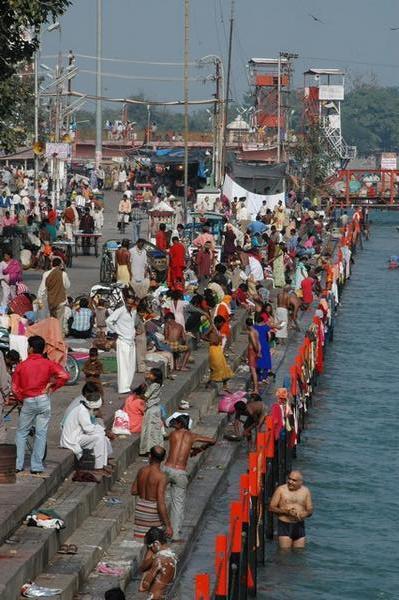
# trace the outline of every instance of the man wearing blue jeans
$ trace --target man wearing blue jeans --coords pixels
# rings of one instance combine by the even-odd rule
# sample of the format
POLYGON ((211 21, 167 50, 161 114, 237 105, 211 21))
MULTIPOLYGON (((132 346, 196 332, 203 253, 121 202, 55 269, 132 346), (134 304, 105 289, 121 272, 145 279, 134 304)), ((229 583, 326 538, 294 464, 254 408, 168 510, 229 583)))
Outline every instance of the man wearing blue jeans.
POLYGON ((65 385, 69 378, 68 373, 58 364, 44 357, 45 341, 41 336, 30 336, 28 340, 28 358, 17 366, 12 377, 12 389, 15 396, 22 404, 16 436, 17 455, 16 466, 17 473, 24 470, 24 464, 26 440, 32 427, 35 427, 34 445, 31 457, 31 475, 38 475, 43 474, 43 459, 46 447, 48 426, 51 415, 50 393, 65 385))

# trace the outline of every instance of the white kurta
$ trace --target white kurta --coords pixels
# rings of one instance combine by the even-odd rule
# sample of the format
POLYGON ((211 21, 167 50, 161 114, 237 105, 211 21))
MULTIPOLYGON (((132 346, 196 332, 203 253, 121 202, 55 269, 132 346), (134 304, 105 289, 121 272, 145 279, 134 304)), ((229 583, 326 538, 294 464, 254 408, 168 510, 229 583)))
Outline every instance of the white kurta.
POLYGON ((107 465, 109 450, 109 441, 106 436, 104 428, 98 424, 93 424, 90 417, 90 411, 80 402, 71 409, 67 409, 63 424, 60 442, 60 447, 71 449, 79 460, 85 448, 93 450, 95 458, 95 468, 100 469, 107 465))

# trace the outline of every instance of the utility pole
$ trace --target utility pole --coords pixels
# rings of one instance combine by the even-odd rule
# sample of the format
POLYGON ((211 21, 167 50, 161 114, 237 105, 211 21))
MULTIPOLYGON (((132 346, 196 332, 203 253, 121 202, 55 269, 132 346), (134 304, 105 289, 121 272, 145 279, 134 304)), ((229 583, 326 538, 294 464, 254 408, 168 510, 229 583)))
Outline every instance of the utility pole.
POLYGON ((103 10, 102 0, 97 0, 97 39, 96 52, 97 56, 96 69, 96 93, 97 97, 96 106, 96 137, 95 160, 96 167, 100 166, 102 159, 102 102, 101 98, 102 94, 102 8, 103 10))
POLYGON ((228 113, 229 104, 230 96, 230 85, 231 69, 232 53, 233 31, 234 24, 235 0, 231 0, 230 22, 229 39, 228 53, 227 74, 226 78, 225 101, 224 108, 223 131, 223 143, 221 165, 221 180, 225 179, 224 178, 224 174, 226 159, 226 147, 227 135, 228 113))
POLYGON ((184 216, 184 222, 187 222, 188 183, 188 146, 189 124, 188 104, 189 98, 189 38, 190 16, 190 0, 184 0, 184 202, 183 206, 184 216))
POLYGON ((213 149, 214 154, 213 159, 213 183, 215 187, 219 187, 220 183, 220 174, 219 170, 220 166, 220 158, 219 154, 220 148, 219 140, 220 134, 220 80, 221 76, 220 61, 216 60, 215 63, 215 72, 216 88, 215 93, 214 116, 214 133, 213 131, 214 139, 213 149))
MULTIPOLYGON (((75 57, 72 51, 73 50, 69 50, 68 57, 68 65, 69 71, 73 66, 75 62, 75 57)), ((68 79, 67 81, 67 85, 68 95, 66 99, 66 103, 67 107, 68 107, 70 99, 70 95, 72 91, 72 79, 68 79)), ((70 128, 70 116, 68 113, 66 126, 67 132, 67 134, 69 134, 70 128)))
POLYGON ((38 75, 39 63, 40 35, 39 31, 39 46, 35 52, 34 67, 34 142, 35 146, 34 165, 34 191, 35 199, 38 200, 39 194, 39 158, 38 154, 39 132, 39 105, 40 101, 39 92, 39 79, 38 75))
POLYGON ((281 155, 281 122, 280 124, 281 116, 281 58, 282 54, 280 51, 278 59, 278 77, 277 100, 277 163, 281 162, 280 161, 281 155))
MULTIPOLYGON (((282 95, 289 100, 289 93, 291 88, 292 66, 292 60, 298 59, 298 54, 291 52, 280 52, 278 58, 278 71, 277 94, 277 162, 280 162, 281 158, 281 149, 282 145, 284 150, 284 144, 281 143, 281 118, 283 115, 283 121, 285 129, 289 123, 287 112, 289 107, 286 101, 282 104, 281 99, 282 95), (284 88, 282 91, 282 78, 284 74, 284 88), (282 58, 284 62, 282 63, 282 58)), ((285 157, 285 151, 284 153, 283 160, 285 157)))

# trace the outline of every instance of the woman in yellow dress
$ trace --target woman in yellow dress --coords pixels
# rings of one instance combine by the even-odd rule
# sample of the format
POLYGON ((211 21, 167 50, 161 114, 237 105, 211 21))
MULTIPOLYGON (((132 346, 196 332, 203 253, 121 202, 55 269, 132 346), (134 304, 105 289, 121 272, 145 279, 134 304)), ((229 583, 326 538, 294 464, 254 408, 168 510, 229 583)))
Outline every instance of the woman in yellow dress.
POLYGON ((220 330, 225 322, 224 318, 220 316, 216 316, 214 319, 214 325, 205 338, 209 343, 209 351, 208 355, 209 359, 210 377, 206 387, 209 387, 211 383, 218 383, 222 382, 223 386, 223 390, 228 391, 227 385, 227 381, 235 375, 226 362, 222 345, 222 335, 220 330))

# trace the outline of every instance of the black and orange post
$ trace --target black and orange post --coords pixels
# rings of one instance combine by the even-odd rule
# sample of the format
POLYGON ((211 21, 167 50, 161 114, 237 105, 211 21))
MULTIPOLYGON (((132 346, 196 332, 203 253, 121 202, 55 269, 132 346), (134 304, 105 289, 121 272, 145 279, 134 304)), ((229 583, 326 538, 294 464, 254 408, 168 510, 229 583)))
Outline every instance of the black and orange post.
MULTIPOLYGON (((267 416, 265 420, 266 429, 265 436, 265 456, 266 462, 265 469, 266 467, 265 482, 265 494, 264 509, 266 512, 266 506, 268 507, 271 498, 274 492, 277 482, 275 478, 275 466, 276 462, 275 458, 276 454, 276 446, 273 429, 273 421, 271 416, 267 416)), ((272 541, 273 537, 274 523, 273 514, 267 509, 266 524, 266 538, 272 541)))
POLYGON ((248 534, 249 546, 248 569, 248 577, 247 581, 248 595, 252 597, 256 597, 257 581, 257 558, 258 530, 258 452, 250 452, 248 460, 249 468, 249 500, 250 504, 249 509, 249 529, 248 534))
POLYGON ((215 550, 215 567, 216 579, 215 592, 214 596, 215 600, 228 600, 228 584, 229 570, 228 547, 228 539, 226 535, 219 535, 216 537, 215 550))
POLYGON ((266 514, 265 514, 267 503, 266 480, 267 461, 266 460, 266 452, 267 432, 258 432, 257 437, 258 467, 259 485, 258 503, 259 523, 258 535, 259 537, 258 560, 259 563, 264 565, 266 554, 265 549, 266 527, 266 514))
POLYGON ((229 600, 238 600, 241 574, 242 570, 241 558, 242 544, 242 506, 240 501, 235 501, 231 503, 230 510, 230 517, 229 540, 230 545, 229 566, 229 600))
POLYGON ((205 573, 201 573, 196 575, 195 580, 195 600, 210 600, 211 596, 210 591, 210 575, 205 573))
POLYGON ((247 584, 248 574, 249 541, 249 476, 250 475, 244 473, 240 478, 240 500, 241 510, 242 532, 242 540, 241 563, 239 592, 239 600, 247 600, 248 592, 247 584))

